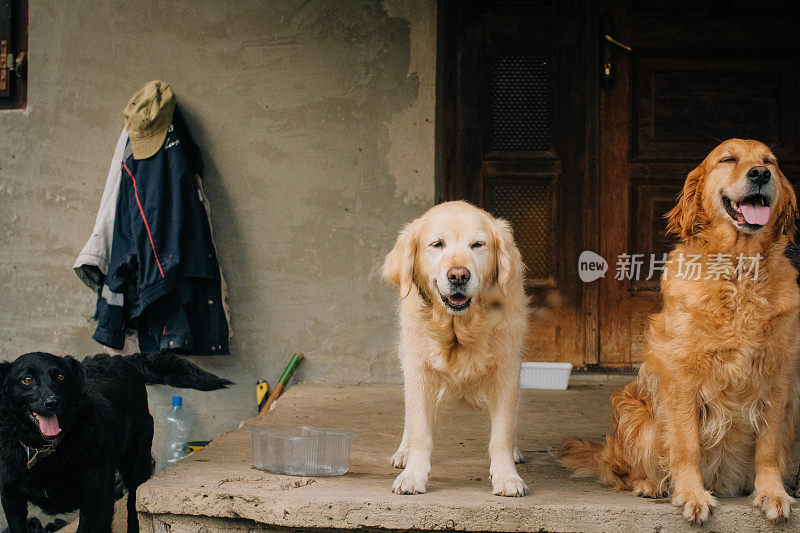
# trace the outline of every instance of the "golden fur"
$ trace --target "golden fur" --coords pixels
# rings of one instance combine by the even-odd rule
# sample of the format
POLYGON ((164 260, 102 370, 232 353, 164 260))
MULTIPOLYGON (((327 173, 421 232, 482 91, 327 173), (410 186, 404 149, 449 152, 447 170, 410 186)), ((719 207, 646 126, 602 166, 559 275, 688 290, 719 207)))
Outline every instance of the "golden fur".
POLYGON ((659 497, 671 490, 673 503, 682 508, 684 517, 692 523, 703 523, 716 503, 710 491, 721 497, 753 491, 753 504, 774 521, 789 518, 792 499, 785 491, 782 476, 788 475, 797 409, 800 356, 800 294, 796 282, 797 273, 783 253, 794 233, 797 207, 794 190, 780 171, 768 147, 757 141, 733 139, 718 145, 688 177, 676 207, 670 211, 668 229, 682 239, 670 255, 671 262, 661 281, 664 309, 650 319, 649 344, 638 379, 613 395, 613 435, 607 436, 605 446, 578 438, 566 439, 560 448, 561 464, 595 476, 604 483, 648 497, 659 497), (751 185, 745 174, 755 165, 766 165, 772 173, 769 221, 758 230, 740 226, 726 211, 722 197, 751 185), (712 279, 683 279, 675 267, 680 254, 700 254, 705 258, 716 253, 751 256, 762 255, 758 275, 712 279))
POLYGON ((465 202, 448 202, 436 206, 404 228, 382 266, 385 277, 400 287, 400 331, 399 356, 404 377, 405 423, 401 444, 391 460, 394 467, 405 468, 395 481, 392 491, 402 494, 425 493, 429 473, 434 419, 437 405, 446 397, 456 397, 475 407, 487 408, 491 417, 490 472, 494 494, 521 497, 528 490, 516 471, 515 460, 520 458, 514 447, 516 408, 521 358, 527 324, 527 303, 523 283, 524 267, 509 224, 465 202), (465 267, 471 274, 469 283, 459 290, 472 297, 466 309, 456 310, 448 307, 444 300, 451 292, 446 275, 454 267, 465 267))

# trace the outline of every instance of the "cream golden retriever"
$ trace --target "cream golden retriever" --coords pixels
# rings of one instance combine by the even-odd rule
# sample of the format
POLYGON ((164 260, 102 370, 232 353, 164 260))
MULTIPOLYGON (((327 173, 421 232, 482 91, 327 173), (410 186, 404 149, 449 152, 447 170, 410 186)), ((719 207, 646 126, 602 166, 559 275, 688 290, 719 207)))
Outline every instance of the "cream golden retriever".
POLYGON ((613 395, 614 427, 604 446, 577 438, 566 439, 561 448, 562 464, 594 475, 616 489, 626 489, 645 497, 659 497, 671 491, 672 501, 692 524, 704 522, 717 502, 714 495, 729 496, 753 492, 752 503, 773 521, 789 518, 792 499, 786 492, 782 479, 790 466, 798 399, 798 373, 800 365, 800 298, 795 271, 783 252, 795 233, 796 196, 768 147, 758 141, 731 139, 720 144, 689 174, 676 206, 668 215, 668 229, 681 238, 660 281, 664 308, 650 319, 648 347, 638 379, 613 395), (693 256, 702 258, 703 271, 688 273, 686 260, 693 256))
POLYGON ((400 494, 425 493, 430 469, 434 420, 438 404, 446 397, 455 397, 475 407, 488 409, 492 421, 489 446, 490 472, 494 495, 523 496, 528 489, 516 471, 515 460, 521 457, 514 447, 516 414, 521 358, 527 324, 527 301, 523 284, 524 266, 512 236, 510 225, 467 203, 458 201, 437 205, 403 229, 383 266, 384 276, 400 287, 400 330, 399 356, 404 377, 405 423, 401 444, 391 460, 395 467, 404 469, 394 482, 393 491, 400 494))

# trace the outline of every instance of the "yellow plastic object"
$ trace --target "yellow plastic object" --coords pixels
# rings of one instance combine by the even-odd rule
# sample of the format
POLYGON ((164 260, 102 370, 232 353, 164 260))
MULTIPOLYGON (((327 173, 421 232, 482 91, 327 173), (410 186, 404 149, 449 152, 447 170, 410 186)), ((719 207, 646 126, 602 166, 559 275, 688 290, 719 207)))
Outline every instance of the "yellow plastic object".
POLYGON ((259 412, 260 412, 267 400, 269 391, 269 383, 265 380, 258 380, 256 388, 256 396, 257 408, 259 412))

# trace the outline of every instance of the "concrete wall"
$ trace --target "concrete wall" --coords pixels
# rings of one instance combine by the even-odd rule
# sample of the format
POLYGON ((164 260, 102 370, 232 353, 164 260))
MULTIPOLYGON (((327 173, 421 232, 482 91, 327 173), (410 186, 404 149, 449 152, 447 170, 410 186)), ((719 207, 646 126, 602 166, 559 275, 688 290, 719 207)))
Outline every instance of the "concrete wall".
MULTIPOLYGON (((395 290, 378 278, 377 269, 400 227, 433 204, 435 0, 345 1, 86 1, 32 0, 30 4, 29 91, 27 110, 0 113, 0 357, 7 360, 32 349, 81 355, 103 351, 92 339, 95 297, 71 271, 72 263, 90 233, 116 138, 122 127, 121 110, 139 84, 157 77, 170 82, 206 159, 206 190, 211 202, 219 256, 229 284, 233 333, 232 356, 192 359, 239 384, 225 393, 185 393, 187 405, 201 415, 195 437, 211 437, 254 413, 254 383, 260 376, 274 382, 292 351, 303 350, 307 356, 295 379, 345 383, 398 381, 394 318, 395 290)), ((171 391, 153 387, 150 396, 155 416, 164 413, 171 391)))

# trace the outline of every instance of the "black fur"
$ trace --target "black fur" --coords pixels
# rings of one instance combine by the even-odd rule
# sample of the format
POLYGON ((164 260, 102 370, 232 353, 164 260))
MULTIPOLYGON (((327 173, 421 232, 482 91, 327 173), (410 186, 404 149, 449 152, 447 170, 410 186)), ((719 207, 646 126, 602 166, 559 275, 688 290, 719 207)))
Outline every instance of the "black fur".
POLYGON ((151 455, 153 420, 149 412, 145 384, 165 384, 208 391, 224 388, 232 382, 216 376, 173 354, 136 354, 128 356, 95 355, 80 362, 71 357, 58 357, 48 353, 36 352, 22 355, 13 362, 0 362, 0 496, 11 533, 26 532, 27 505, 30 501, 52 515, 80 509, 79 532, 110 532, 113 515, 115 471, 119 470, 128 492, 128 533, 139 532, 135 503, 136 488, 151 476, 154 466, 151 455), (57 416, 61 431, 55 439, 43 436, 31 413, 57 416), (28 453, 24 447, 41 448, 54 443, 55 451, 28 469, 28 453))
POLYGON ((220 389, 232 384, 229 380, 220 378, 210 373, 204 371, 192 363, 180 357, 172 355, 166 358, 164 354, 150 353, 139 353, 126 356, 126 362, 134 365, 148 384, 164 384, 180 388, 190 388, 203 391, 211 391, 220 389))

